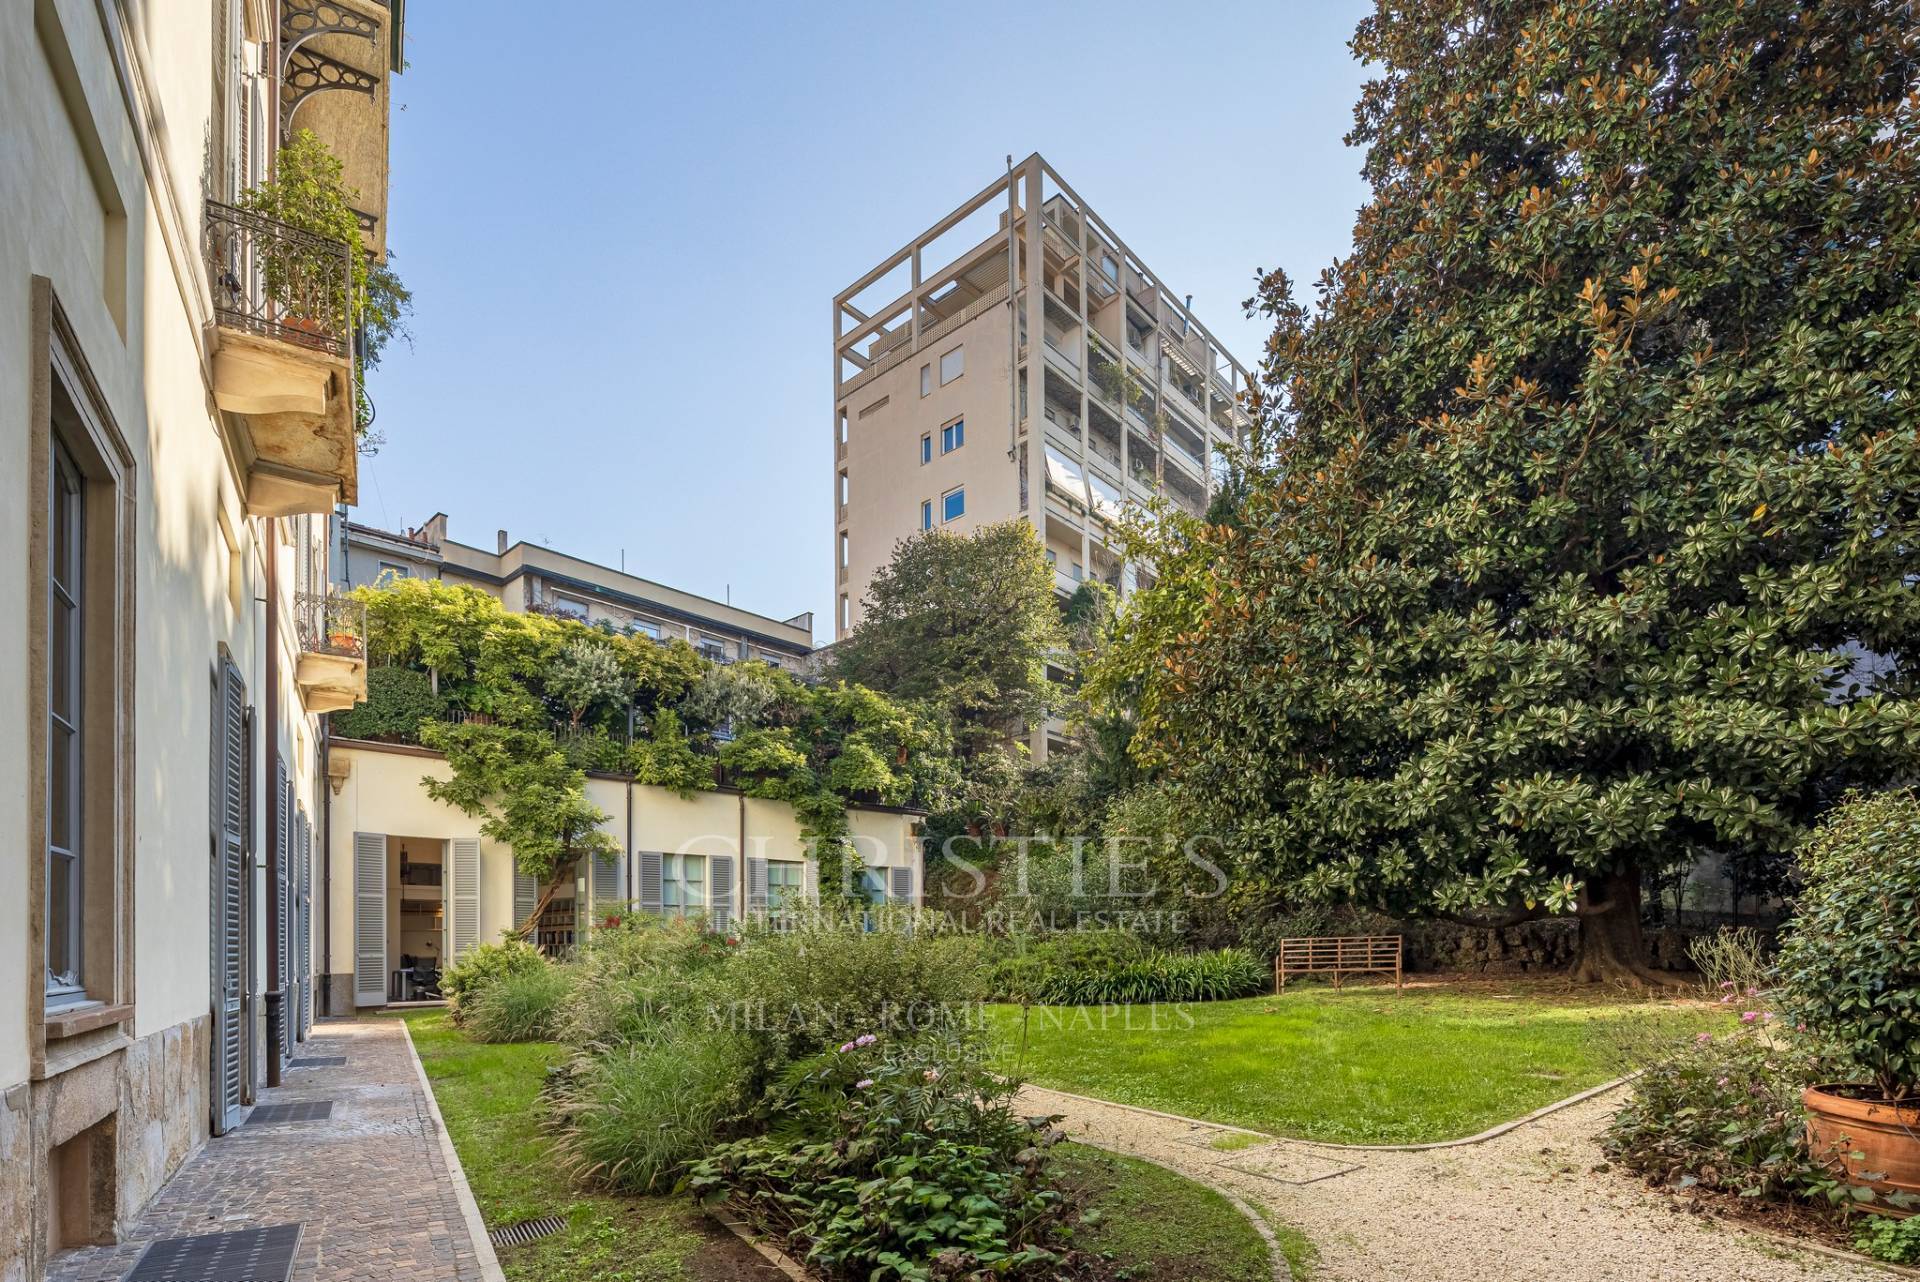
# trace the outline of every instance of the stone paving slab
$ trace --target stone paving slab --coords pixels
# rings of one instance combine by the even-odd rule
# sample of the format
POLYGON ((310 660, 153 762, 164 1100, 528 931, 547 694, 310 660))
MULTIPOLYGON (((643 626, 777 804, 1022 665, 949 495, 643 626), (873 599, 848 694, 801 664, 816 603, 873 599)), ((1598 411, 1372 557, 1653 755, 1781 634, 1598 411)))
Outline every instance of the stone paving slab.
POLYGON ((325 1021, 299 1054, 346 1055, 348 1064, 285 1073, 282 1087, 260 1090, 258 1105, 333 1101, 330 1118, 287 1126, 242 1127, 212 1140, 176 1173, 119 1245, 66 1252, 55 1259, 48 1282, 118 1282, 152 1240, 295 1222, 305 1225, 292 1276, 295 1282, 482 1282, 483 1275, 400 1022, 383 1018, 364 1022, 325 1021))

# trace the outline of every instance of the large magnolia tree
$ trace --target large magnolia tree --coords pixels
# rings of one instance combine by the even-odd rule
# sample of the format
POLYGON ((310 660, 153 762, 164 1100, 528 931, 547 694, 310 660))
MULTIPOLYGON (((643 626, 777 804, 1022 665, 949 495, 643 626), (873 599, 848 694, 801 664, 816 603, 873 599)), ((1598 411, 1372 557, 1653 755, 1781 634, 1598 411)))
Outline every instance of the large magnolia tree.
POLYGON ((1234 838, 1244 869, 1302 896, 1506 923, 1542 913, 1579 914, 1582 978, 1644 978, 1638 914, 1644 878, 1704 855, 1790 850, 1841 786, 1913 775, 1920 760, 1914 688, 1920 404, 1920 114, 1915 10, 1895 2, 1383 0, 1352 45, 1376 70, 1355 113, 1372 197, 1357 217, 1353 254, 1327 271, 1311 312, 1272 274, 1254 302, 1275 324, 1254 398, 1262 430, 1239 510, 1224 524, 1181 523, 1154 548, 1162 568, 1103 679, 1140 691, 1135 748, 1193 816, 1234 838))

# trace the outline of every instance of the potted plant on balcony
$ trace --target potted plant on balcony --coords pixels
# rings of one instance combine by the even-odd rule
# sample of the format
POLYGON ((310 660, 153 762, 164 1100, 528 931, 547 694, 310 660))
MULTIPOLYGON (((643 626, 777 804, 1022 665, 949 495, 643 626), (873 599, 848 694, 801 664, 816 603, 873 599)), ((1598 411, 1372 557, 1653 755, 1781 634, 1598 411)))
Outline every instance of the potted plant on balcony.
POLYGON ((1804 885, 1780 955, 1783 1015, 1829 1047, 1856 1080, 1812 1086, 1803 1093, 1814 1157, 1835 1163, 1850 1183, 1892 1197, 1895 1208, 1920 1195, 1920 798, 1905 790, 1847 799, 1800 851, 1804 885))
POLYGON ((289 329, 348 341, 362 377, 357 377, 356 427, 364 437, 372 419, 371 404, 364 395, 364 372, 376 367, 385 343, 396 335, 406 335, 405 318, 411 309, 411 294, 390 266, 363 252, 359 220, 352 206, 360 195, 344 183, 342 164, 310 130, 301 129, 277 153, 271 178, 241 195, 239 207, 351 249, 349 278, 340 290, 316 288, 315 281, 324 281, 332 264, 319 252, 294 251, 271 256, 261 265, 266 289, 279 312, 277 323, 289 329))

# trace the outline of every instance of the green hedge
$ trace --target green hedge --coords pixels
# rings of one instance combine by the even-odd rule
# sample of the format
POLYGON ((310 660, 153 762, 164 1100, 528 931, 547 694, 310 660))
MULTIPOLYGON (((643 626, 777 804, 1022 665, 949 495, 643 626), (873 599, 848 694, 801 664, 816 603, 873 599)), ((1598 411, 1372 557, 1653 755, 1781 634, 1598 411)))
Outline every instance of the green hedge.
POLYGON ((418 742, 421 722, 444 716, 445 700, 434 692, 429 674, 401 666, 373 667, 368 673, 368 700, 351 708, 330 714, 332 733, 337 737, 418 742))
POLYGON ((1125 935, 1103 932, 1065 937, 1036 946, 1023 955, 1001 961, 992 972, 991 984, 996 996, 1045 1004, 1119 1004, 1164 1001, 1222 1000, 1254 994, 1266 987, 1268 970, 1256 955, 1239 947, 1199 953, 1154 952, 1125 935))

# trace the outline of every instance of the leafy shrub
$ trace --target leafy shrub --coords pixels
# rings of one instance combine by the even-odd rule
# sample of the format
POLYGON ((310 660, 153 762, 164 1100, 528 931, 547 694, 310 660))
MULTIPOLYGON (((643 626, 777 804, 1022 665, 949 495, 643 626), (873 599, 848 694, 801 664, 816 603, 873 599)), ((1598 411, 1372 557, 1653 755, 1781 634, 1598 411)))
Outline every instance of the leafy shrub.
POLYGON ((552 1092, 560 1152, 575 1177, 638 1193, 666 1188, 682 1165, 708 1150, 725 1123, 745 1110, 754 1056, 750 1039, 733 1030, 694 1025, 677 1027, 673 1037, 605 1045, 575 1061, 565 1082, 552 1092))
POLYGON ((1604 1144, 1612 1157, 1653 1182, 1683 1186, 1697 1185, 1750 1197, 1801 1196, 1830 1189, 1833 1182, 1808 1151, 1800 1092, 1815 1073, 1808 1055, 1755 1031, 1755 1027, 1738 1027, 1721 1034, 1701 1033, 1674 1054, 1649 1066, 1633 1084, 1631 1096, 1611 1122, 1604 1144))
POLYGON ((543 962, 539 967, 513 971, 483 989, 478 996, 468 999, 464 1028, 473 1040, 492 1043, 552 1040, 558 1015, 573 985, 572 976, 567 968, 543 962))
POLYGON ((889 927, 865 931, 824 926, 787 932, 767 932, 749 936, 729 961, 715 990, 728 1005, 722 1016, 753 1031, 764 1071, 769 1074, 791 1060, 805 1058, 868 1032, 936 1031, 960 1028, 979 1019, 978 1005, 986 993, 986 963, 981 945, 974 937, 889 927))
POLYGON ((1890 1263, 1906 1265, 1920 1264, 1920 1216, 1901 1218, 1870 1214, 1857 1230, 1854 1241, 1856 1249, 1874 1259, 1890 1263))
POLYGON ((509 938, 497 943, 483 943, 471 950, 467 955, 446 968, 440 979, 440 990, 447 1000, 450 1018, 457 1025, 465 1025, 468 1010, 483 992, 509 975, 533 971, 550 965, 537 949, 522 940, 509 938))
POLYGON ((556 1026, 558 1039, 581 1049, 645 1040, 658 1034, 670 1020, 702 1012, 707 1001, 702 977, 724 963, 735 945, 697 923, 636 916, 625 917, 616 927, 596 929, 571 963, 578 979, 556 1026))
POLYGON ((1065 1200, 1045 1180, 1048 1155, 1058 1136, 1045 1119, 1020 1121, 1011 1110, 1015 1085, 987 1072, 984 1043, 969 1037, 890 1038, 867 1034, 829 1053, 792 1064, 769 1095, 769 1109, 780 1121, 768 1134, 726 1143, 692 1167, 684 1185, 708 1205, 730 1200, 768 1227, 806 1248, 807 1261, 831 1278, 1020 1276, 1059 1259, 1054 1243, 1065 1200))
POLYGON ((1906 790, 1852 798, 1837 808, 1800 849, 1804 886, 1785 937, 1779 964, 1782 1014, 1824 1040, 1887 1099, 1901 1099, 1920 1090, 1920 799, 1906 790))
POLYGON ((370 668, 367 674, 368 698, 352 707, 329 714, 331 731, 335 736, 363 739, 418 742, 421 722, 444 716, 445 700, 435 692, 428 674, 409 667, 388 665, 370 668))
POLYGON ((1165 1001, 1224 1000, 1261 991, 1268 981, 1266 966, 1252 953, 1235 947, 1204 953, 1147 952, 1116 944, 1105 944, 1091 949, 1083 945, 1062 946, 1054 953, 1035 952, 1000 963, 993 975, 995 993, 1045 1004, 1120 1004, 1165 1001))

